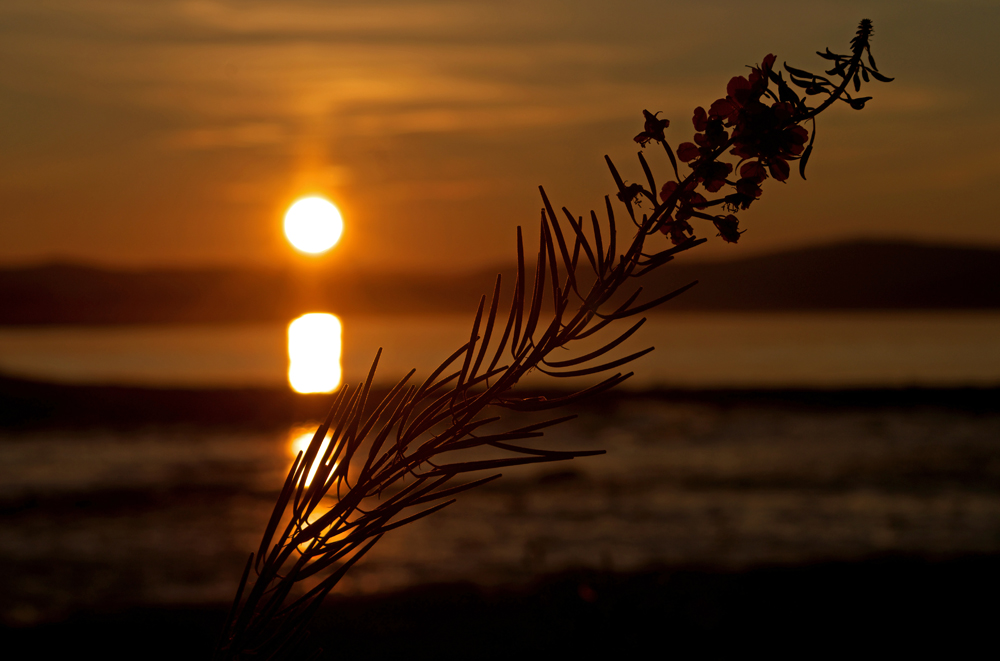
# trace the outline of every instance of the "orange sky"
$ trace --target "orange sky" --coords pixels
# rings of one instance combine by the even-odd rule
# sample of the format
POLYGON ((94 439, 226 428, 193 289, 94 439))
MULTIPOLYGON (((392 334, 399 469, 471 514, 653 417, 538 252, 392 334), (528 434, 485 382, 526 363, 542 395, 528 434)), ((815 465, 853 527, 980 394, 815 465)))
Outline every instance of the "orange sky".
MULTIPOLYGON (((808 181, 767 182, 761 203, 741 217, 748 230, 737 247, 714 242, 698 250, 703 256, 742 255, 861 236, 1000 245, 996 206, 986 191, 1000 172, 996 32, 1000 22, 1000 3, 991 1, 831 2, 598 2, 594 0, 438 2, 251 1, 5 0, 0 13, 0 265, 63 259, 113 265, 284 264, 295 257, 280 235, 281 213, 296 196, 323 193, 342 208, 347 231, 326 261, 380 267, 466 268, 513 259, 514 227, 538 222, 537 184, 544 184, 555 202, 583 215, 614 188, 602 157, 609 153, 629 180, 641 180, 632 138, 642 126, 641 109, 659 110, 674 123, 666 134, 674 144, 691 139, 691 110, 722 96, 728 79, 772 51, 794 66, 821 69, 817 48, 845 52, 860 17, 875 20, 874 52, 882 71, 898 80, 869 88, 876 99, 861 113, 839 108, 822 115, 808 181)), ((663 158, 653 164, 665 178, 663 158)))

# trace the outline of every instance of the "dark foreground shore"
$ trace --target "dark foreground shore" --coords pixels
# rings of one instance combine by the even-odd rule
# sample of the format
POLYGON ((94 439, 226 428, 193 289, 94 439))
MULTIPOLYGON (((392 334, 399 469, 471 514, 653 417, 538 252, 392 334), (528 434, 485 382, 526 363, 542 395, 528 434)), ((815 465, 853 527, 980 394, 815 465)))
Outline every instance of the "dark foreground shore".
MULTIPOLYGON (((752 650, 802 658, 819 658, 831 652, 946 652, 952 656, 995 647, 994 629, 1000 612, 995 596, 1000 588, 1000 555, 936 559, 902 556, 879 557, 857 562, 756 568, 739 573, 687 568, 625 574, 582 572, 545 576, 526 588, 488 590, 467 584, 434 585, 387 595, 332 599, 311 628, 313 647, 322 646, 324 659, 367 658, 451 659, 550 658, 689 658, 752 650)), ((37 658, 59 658, 91 651, 103 658, 208 659, 226 611, 223 607, 149 608, 80 614, 61 622, 29 628, 0 629, 3 650, 21 649, 37 658)))
MULTIPOLYGON (((300 395, 286 388, 204 389, 154 388, 57 384, 27 380, 0 375, 0 429, 75 428, 87 427, 122 428, 150 425, 187 425, 256 428, 277 428, 303 421, 323 419, 330 405, 331 395, 300 395)), ((641 397, 683 403, 707 403, 717 406, 763 406, 837 408, 932 407, 975 413, 987 413, 1000 410, 1000 387, 927 388, 914 387, 895 389, 864 388, 848 389, 726 389, 696 390, 664 389, 640 392, 616 390, 590 398, 586 403, 588 409, 617 406, 623 401, 641 397)), ((389 391, 384 387, 375 387, 368 401, 377 402, 389 391)), ((565 392, 538 392, 533 396, 563 397, 565 392)))
MULTIPOLYGON (((570 410, 580 417, 550 430, 545 442, 554 448, 603 449, 608 454, 535 470, 513 470, 502 479, 468 493, 454 506, 385 537, 342 583, 314 626, 314 642, 328 658, 575 658, 711 657, 750 650, 807 658, 873 650, 966 657, 976 646, 993 649, 1000 572, 1000 389, 807 390, 613 392, 570 410)), ((0 378, 0 642, 10 658, 61 658, 92 651, 101 658, 208 659, 249 550, 255 549, 291 457, 289 441, 324 412, 330 399, 275 390, 170 390, 66 386, 0 378)))

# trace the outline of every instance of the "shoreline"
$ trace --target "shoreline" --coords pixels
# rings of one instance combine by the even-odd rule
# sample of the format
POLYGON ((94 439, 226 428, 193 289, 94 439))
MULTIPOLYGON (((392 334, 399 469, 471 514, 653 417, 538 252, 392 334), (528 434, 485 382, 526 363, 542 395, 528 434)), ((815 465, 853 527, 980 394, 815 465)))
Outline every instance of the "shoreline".
MULTIPOLYGON (((0 429, 123 428, 151 425, 191 425, 261 429, 274 428, 321 419, 326 414, 332 395, 301 395, 284 388, 157 388, 105 385, 77 385, 44 382, 0 375, 0 429)), ((589 409, 613 408, 625 401, 652 400, 711 405, 727 408, 743 406, 810 408, 889 408, 928 407, 979 413, 1000 410, 1000 387, 908 387, 898 388, 792 389, 774 388, 736 389, 659 389, 638 391, 614 390, 584 400, 589 409)), ((522 390, 526 396, 553 398, 565 395, 570 391, 546 390, 522 390)), ((370 400, 378 400, 388 392, 388 387, 377 385, 372 390, 370 400)), ((567 411, 582 405, 569 405, 567 411)))

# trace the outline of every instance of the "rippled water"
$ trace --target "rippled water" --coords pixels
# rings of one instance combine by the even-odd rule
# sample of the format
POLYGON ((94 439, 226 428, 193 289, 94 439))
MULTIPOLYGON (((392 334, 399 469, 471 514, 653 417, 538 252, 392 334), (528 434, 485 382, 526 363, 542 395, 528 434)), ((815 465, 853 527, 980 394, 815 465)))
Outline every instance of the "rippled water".
MULTIPOLYGON (((340 591, 368 593, 436 581, 470 580, 486 584, 517 583, 546 572, 585 567, 625 571, 659 565, 707 565, 731 567, 860 558, 886 552, 940 555, 1000 551, 1000 413, 972 413, 940 408, 877 408, 679 403, 638 395, 614 405, 580 408, 581 417, 548 433, 547 447, 604 448, 608 454, 557 464, 509 469, 502 480, 462 496, 458 503, 427 519, 388 534, 340 585, 340 591)), ((230 599, 247 554, 256 545, 289 461, 289 443, 298 433, 150 429, 130 432, 0 432, 0 618, 9 623, 32 623, 79 610, 133 604, 222 603, 230 599)))

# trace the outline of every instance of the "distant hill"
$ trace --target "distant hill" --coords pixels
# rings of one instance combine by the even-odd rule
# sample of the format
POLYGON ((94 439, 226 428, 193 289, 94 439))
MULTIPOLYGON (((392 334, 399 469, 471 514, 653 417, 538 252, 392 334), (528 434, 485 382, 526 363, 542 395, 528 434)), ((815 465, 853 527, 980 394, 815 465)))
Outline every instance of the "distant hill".
POLYGON ((665 293, 675 287, 697 279, 700 284, 668 304, 674 309, 711 310, 933 309, 977 309, 1000 308, 1000 250, 877 242, 856 242, 801 249, 713 264, 685 264, 680 260, 663 268, 656 280, 646 285, 652 295, 665 293))
MULTIPOLYGON (((368 313, 471 312, 482 294, 491 291, 496 272, 503 271, 509 287, 513 268, 489 269, 456 277, 413 273, 303 272, 251 269, 157 270, 109 270, 75 265, 58 264, 25 268, 0 269, 0 325, 174 323, 283 321, 310 309, 327 309, 341 314, 368 313)), ((876 242, 857 242, 796 250, 718 263, 686 263, 682 256, 642 281, 646 300, 698 279, 699 285, 666 305, 666 310, 1000 309, 1000 250, 876 242)))

